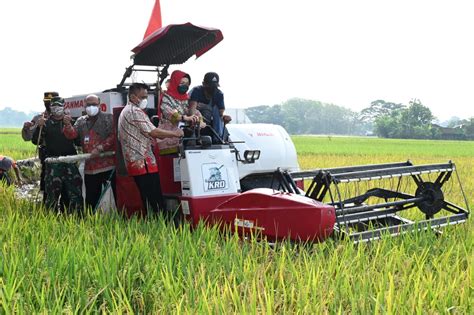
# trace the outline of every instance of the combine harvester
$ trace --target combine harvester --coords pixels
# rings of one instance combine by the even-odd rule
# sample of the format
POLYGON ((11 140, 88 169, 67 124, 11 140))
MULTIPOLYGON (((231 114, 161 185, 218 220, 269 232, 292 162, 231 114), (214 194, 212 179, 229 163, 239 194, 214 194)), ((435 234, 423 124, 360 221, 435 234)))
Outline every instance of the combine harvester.
MULTIPOLYGON (((331 236, 343 235, 356 242, 378 239, 385 234, 398 235, 406 232, 433 229, 465 222, 468 217, 468 205, 453 162, 414 166, 410 161, 398 163, 358 166, 300 171, 295 148, 288 133, 280 126, 265 124, 240 125, 230 123, 227 127, 230 135, 229 141, 211 142, 210 137, 200 137, 197 132, 182 141, 179 154, 172 156, 161 156, 156 152, 167 210, 176 211, 194 226, 203 221, 210 225, 218 224, 224 229, 236 231, 243 236, 258 235, 271 241, 286 239, 297 241, 321 241, 331 236), (466 202, 466 209, 456 205, 447 200, 447 196, 466 202), (453 179, 457 181, 457 185, 447 184, 453 179)), ((102 101, 102 110, 114 114, 116 122, 126 101, 127 89, 127 79, 136 71, 156 72, 157 80, 151 86, 148 103, 151 110, 156 109, 160 98, 160 86, 167 76, 169 66, 184 63, 193 55, 200 56, 220 42, 223 38, 221 30, 199 27, 187 23, 178 25, 170 25, 157 30, 133 50, 132 65, 127 68, 121 81, 116 88, 98 93, 102 101)), ((119 148, 117 153, 117 207, 130 216, 140 212, 143 207, 134 181, 125 174, 119 148)), ((79 117, 86 94, 66 99, 66 107, 70 109, 73 116, 79 117)))

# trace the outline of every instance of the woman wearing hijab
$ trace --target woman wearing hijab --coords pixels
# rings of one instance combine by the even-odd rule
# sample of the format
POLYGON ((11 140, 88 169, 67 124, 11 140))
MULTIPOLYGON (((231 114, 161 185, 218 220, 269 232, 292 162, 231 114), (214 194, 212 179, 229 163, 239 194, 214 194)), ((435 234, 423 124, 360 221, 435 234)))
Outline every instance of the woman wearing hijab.
MULTIPOLYGON (((171 76, 167 91, 163 93, 163 96, 160 107, 161 113, 159 128, 172 131, 179 128, 179 123, 181 122, 193 125, 202 122, 201 115, 195 106, 190 107, 188 101, 189 97, 187 93, 191 82, 190 75, 178 70, 174 70, 171 76)), ((160 149, 160 154, 176 153, 178 148, 179 140, 178 138, 166 138, 157 142, 160 149)))

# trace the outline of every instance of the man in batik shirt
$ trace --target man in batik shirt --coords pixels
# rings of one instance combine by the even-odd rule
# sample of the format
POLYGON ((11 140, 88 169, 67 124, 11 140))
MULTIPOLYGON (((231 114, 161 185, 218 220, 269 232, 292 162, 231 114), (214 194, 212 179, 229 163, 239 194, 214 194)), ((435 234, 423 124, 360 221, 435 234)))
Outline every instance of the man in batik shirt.
POLYGON ((147 84, 135 83, 130 86, 128 94, 128 103, 121 112, 118 123, 118 136, 121 146, 128 174, 133 177, 139 189, 144 207, 151 208, 154 213, 158 213, 160 209, 164 209, 164 205, 158 171, 158 166, 152 148, 155 138, 161 139, 169 137, 182 137, 184 132, 180 129, 173 131, 169 131, 157 128, 153 125, 144 110, 147 106, 148 88, 147 84))

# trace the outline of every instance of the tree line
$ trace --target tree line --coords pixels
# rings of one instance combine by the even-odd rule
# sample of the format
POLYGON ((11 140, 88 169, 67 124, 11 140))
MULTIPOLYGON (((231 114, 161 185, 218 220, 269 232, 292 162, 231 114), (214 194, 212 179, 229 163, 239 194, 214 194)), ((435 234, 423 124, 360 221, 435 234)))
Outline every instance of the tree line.
POLYGON ((422 104, 419 99, 412 99, 408 105, 380 100, 373 101, 370 105, 359 112, 353 111, 341 106, 316 101, 297 98, 293 98, 281 104, 271 106, 265 105, 246 108, 246 114, 253 123, 271 123, 281 125, 291 134, 324 134, 347 135, 374 135, 386 138, 437 139, 457 139, 461 140, 474 139, 474 118, 466 119, 452 119, 446 127, 434 123, 435 118, 430 109, 422 104))
MULTIPOLYGON (((269 123, 281 125, 291 134, 323 134, 346 135, 373 135, 386 138, 439 139, 474 140, 474 117, 469 119, 462 119, 454 117, 444 126, 434 123, 435 119, 430 109, 422 104, 419 99, 412 99, 408 105, 380 100, 373 101, 370 105, 359 112, 330 103, 298 98, 293 98, 283 103, 271 106, 265 105, 251 107, 246 109, 245 113, 250 120, 255 123, 269 123)), ((0 127, 21 127, 24 122, 31 119, 33 113, 27 114, 7 107, 0 111, 0 127)))
POLYGON ((266 105, 251 107, 246 109, 245 113, 253 123, 271 123, 281 125, 291 134, 317 134, 356 135, 365 134, 368 128, 366 123, 362 122, 358 119, 359 113, 337 105, 310 100, 297 98, 293 98, 281 104, 270 106, 266 105))

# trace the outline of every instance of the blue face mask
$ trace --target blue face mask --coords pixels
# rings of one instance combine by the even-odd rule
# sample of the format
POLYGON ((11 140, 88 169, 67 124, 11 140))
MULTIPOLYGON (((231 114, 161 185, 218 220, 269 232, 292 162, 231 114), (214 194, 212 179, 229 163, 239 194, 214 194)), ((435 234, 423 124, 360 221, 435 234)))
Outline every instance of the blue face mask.
POLYGON ((180 94, 184 94, 188 91, 189 87, 188 85, 182 84, 183 85, 179 85, 178 88, 178 93, 180 94))

